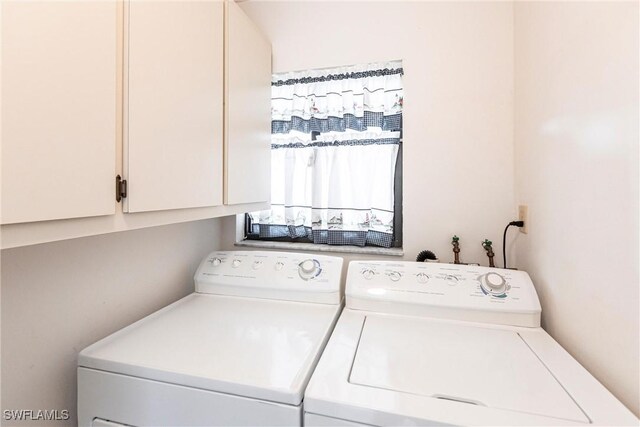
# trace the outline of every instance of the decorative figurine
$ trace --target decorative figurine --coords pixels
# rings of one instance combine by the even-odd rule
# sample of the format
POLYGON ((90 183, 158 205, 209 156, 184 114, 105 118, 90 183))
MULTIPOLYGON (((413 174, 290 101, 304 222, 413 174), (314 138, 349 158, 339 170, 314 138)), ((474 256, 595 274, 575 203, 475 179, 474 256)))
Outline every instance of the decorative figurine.
POLYGON ((491 267, 495 267, 494 260, 494 255, 495 255, 492 248, 492 242, 487 239, 486 238, 482 244, 483 248, 486 250, 488 258, 489 258, 489 266, 491 267))
POLYGON ((460 264, 459 254, 460 250, 459 245, 459 237, 455 235, 454 235, 452 239, 453 250, 454 254, 454 264, 460 264))

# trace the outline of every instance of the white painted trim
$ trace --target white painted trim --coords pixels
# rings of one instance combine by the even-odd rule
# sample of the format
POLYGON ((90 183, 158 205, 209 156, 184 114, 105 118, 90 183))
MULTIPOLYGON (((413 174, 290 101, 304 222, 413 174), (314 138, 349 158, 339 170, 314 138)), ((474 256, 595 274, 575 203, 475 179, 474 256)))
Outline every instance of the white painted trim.
POLYGON ((2 234, 1 248, 4 249, 82 237, 143 228, 194 221, 234 215, 243 212, 266 209, 270 206, 265 203, 256 203, 230 206, 219 206, 171 210, 137 213, 124 213, 117 211, 115 215, 48 221, 4 225, 0 227, 2 234))
POLYGON ((378 255, 400 257, 404 255, 403 248, 386 248, 369 246, 365 247, 351 246, 340 246, 320 244, 304 243, 269 241, 247 240, 235 241, 235 246, 246 247, 253 247, 263 249, 271 249, 303 251, 322 252, 330 252, 354 254, 378 255))
POLYGON ((403 248, 386 248, 370 246, 365 247, 351 246, 339 246, 319 244, 287 242, 269 241, 247 240, 244 231, 244 213, 236 215, 236 225, 234 246, 243 247, 251 247, 263 249, 271 249, 303 251, 344 253, 361 254, 391 256, 396 256, 400 257, 404 256, 404 252, 403 248))

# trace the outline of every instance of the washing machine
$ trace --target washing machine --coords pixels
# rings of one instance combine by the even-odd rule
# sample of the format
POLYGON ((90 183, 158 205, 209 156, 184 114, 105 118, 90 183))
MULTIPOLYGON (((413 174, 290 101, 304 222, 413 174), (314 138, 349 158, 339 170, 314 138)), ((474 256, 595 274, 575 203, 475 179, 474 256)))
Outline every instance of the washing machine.
MULTIPOLYGON (((305 426, 412 425, 637 425, 639 420, 540 327, 541 307, 533 284, 526 272, 473 266, 427 263, 354 261, 349 264, 346 285, 346 305, 305 392, 305 426)), ((611 352, 611 363, 615 363, 615 352, 611 352)))
POLYGON ((201 263, 195 275, 195 292, 172 304, 84 349, 78 356, 78 422, 80 426, 125 426, 302 425, 302 402, 304 390, 343 307, 340 286, 342 259, 337 257, 279 252, 236 251, 211 253, 201 263))

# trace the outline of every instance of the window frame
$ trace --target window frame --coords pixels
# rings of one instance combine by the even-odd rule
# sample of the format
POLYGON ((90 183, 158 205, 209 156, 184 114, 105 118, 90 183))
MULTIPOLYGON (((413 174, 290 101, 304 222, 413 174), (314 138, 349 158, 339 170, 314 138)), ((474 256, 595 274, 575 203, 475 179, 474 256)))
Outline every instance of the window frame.
MULTIPOLYGON (((393 250, 402 249, 403 245, 403 136, 404 120, 400 121, 399 142, 394 175, 394 222, 392 242, 390 248, 367 244, 363 247, 351 245, 333 245, 322 243, 315 243, 307 237, 300 237, 294 238, 289 236, 277 237, 261 237, 256 233, 252 232, 252 223, 250 213, 244 213, 243 230, 243 241, 264 242, 300 243, 313 245, 319 247, 340 247, 363 248, 378 248, 382 250, 393 250)), ((318 134, 313 131, 310 138, 315 141, 318 134)), ((237 223, 238 229, 240 220, 237 223)))

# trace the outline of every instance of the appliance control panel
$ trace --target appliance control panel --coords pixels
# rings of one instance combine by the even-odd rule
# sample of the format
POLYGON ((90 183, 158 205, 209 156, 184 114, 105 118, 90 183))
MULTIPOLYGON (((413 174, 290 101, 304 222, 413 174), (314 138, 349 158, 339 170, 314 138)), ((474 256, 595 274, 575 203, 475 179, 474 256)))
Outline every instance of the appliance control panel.
POLYGON ((503 324, 536 327, 540 324, 541 307, 533 284, 528 274, 522 271, 454 264, 381 261, 354 261, 349 264, 346 288, 347 307, 364 310, 411 314, 459 320, 467 320, 503 324))
POLYGON ((215 251, 203 259, 195 275, 196 292, 227 295, 289 300, 305 302, 338 303, 342 300, 340 292, 343 259, 339 257, 310 254, 263 251, 215 251))

